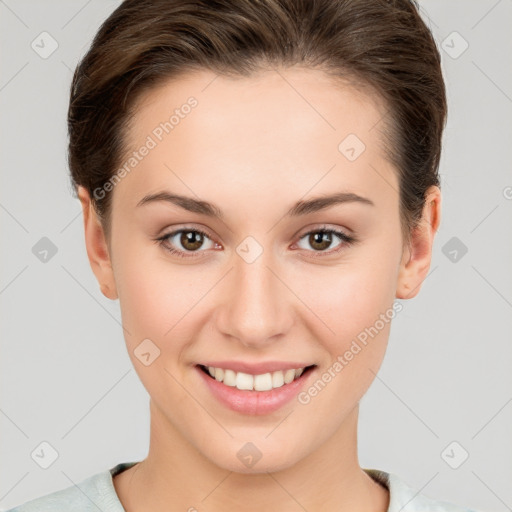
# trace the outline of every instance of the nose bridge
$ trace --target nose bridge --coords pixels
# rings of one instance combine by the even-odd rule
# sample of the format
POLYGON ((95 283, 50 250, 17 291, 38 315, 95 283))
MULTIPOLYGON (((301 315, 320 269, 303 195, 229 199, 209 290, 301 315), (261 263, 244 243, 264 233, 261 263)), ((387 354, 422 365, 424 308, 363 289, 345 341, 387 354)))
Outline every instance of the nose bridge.
POLYGON ((240 245, 237 249, 238 254, 234 255, 234 267, 231 276, 231 286, 226 300, 222 302, 223 311, 219 312, 219 329, 225 334, 231 335, 247 346, 259 346, 275 341, 276 336, 284 333, 288 329, 291 318, 291 313, 288 309, 285 297, 286 289, 274 274, 271 251, 263 251, 254 260, 249 256, 255 249, 249 242, 249 246, 240 245), (244 252, 248 246, 249 250, 244 252))

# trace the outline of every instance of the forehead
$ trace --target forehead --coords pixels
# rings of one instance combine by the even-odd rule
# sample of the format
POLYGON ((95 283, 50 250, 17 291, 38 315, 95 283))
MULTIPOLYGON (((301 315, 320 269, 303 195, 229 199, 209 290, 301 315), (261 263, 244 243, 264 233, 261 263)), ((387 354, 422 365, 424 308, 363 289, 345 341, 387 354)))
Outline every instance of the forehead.
MULTIPOLYGON (((192 97, 197 100, 198 106, 190 120, 184 123, 197 133, 213 131, 212 136, 223 126, 243 129, 243 134, 238 131, 229 134, 231 141, 248 142, 246 134, 257 135, 260 142, 267 135, 271 138, 280 134, 286 139, 298 133, 318 139, 327 133, 341 135, 348 129, 370 142, 373 138, 368 132, 381 120, 386 109, 381 98, 370 91, 369 85, 364 88, 345 80, 331 78, 319 70, 295 66, 290 68, 262 70, 248 77, 218 75, 214 72, 204 69, 182 74, 142 94, 136 104, 136 128, 129 133, 136 138, 142 132, 148 132, 156 119, 166 120, 192 97)), ((225 135, 219 133, 217 143, 225 135)))
POLYGON ((137 150, 151 138, 153 147, 121 185, 132 190, 153 191, 170 183, 185 192, 207 197, 214 189, 217 197, 230 189, 219 189, 218 183, 238 184, 241 192, 275 193, 278 186, 284 199, 288 189, 295 199, 314 187, 317 194, 342 183, 355 192, 379 187, 381 179, 372 168, 376 166, 392 182, 394 174, 385 160, 379 128, 386 109, 379 98, 342 81, 336 81, 320 71, 297 67, 262 71, 250 77, 234 78, 216 74, 207 70, 194 71, 171 80, 145 93, 138 102, 128 133, 128 139, 131 150, 137 150))

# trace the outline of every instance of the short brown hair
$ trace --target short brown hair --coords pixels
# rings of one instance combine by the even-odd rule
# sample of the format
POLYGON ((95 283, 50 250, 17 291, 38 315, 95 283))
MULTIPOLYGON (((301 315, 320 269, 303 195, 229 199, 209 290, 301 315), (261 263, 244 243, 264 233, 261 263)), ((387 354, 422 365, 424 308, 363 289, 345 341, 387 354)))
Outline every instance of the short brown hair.
POLYGON ((388 113, 383 120, 384 149, 388 158, 398 171, 402 233, 406 242, 421 216, 427 188, 432 185, 440 186, 438 174, 442 135, 446 120, 446 93, 440 65, 440 55, 430 31, 420 16, 417 2, 405 0, 125 0, 102 24, 89 49, 77 66, 72 80, 68 118, 69 140, 68 159, 73 187, 81 184, 88 191, 108 235, 110 227, 111 192, 98 199, 93 191, 102 187, 112 177, 127 151, 126 132, 137 99, 141 94, 169 79, 190 70, 207 69, 220 74, 246 77, 264 67, 300 65, 323 70, 329 74, 373 90, 384 100, 388 113))

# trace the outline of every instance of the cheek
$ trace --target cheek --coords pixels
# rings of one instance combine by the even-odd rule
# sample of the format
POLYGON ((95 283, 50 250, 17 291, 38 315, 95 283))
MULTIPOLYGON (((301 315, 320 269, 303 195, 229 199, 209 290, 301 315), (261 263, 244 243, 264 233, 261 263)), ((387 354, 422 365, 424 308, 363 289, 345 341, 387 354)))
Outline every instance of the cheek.
MULTIPOLYGON (((181 401, 186 401, 186 397, 174 377, 181 379, 176 366, 191 337, 190 326, 200 323, 197 317, 200 308, 193 307, 205 292, 204 275, 202 286, 199 273, 191 271, 192 267, 181 267, 172 264, 154 249, 146 249, 146 253, 126 250, 123 256, 116 263, 116 280, 123 323, 126 328, 125 335, 126 346, 133 365, 142 383, 148 392, 161 405, 171 400, 174 408, 181 401), (144 354, 149 354, 148 358, 144 360, 144 354)), ((183 403, 183 411, 191 405, 187 403, 183 403)))
MULTIPOLYGON (((206 264, 180 264, 170 258, 163 249, 144 241, 134 241, 126 237, 123 249, 115 263, 116 283, 123 322, 128 332, 124 332, 128 350, 136 368, 141 364, 132 356, 143 340, 150 339, 160 350, 157 366, 164 364, 168 368, 176 367, 190 344, 193 344, 198 332, 207 320, 206 312, 211 310, 209 302, 215 294, 208 294, 218 279, 214 269, 206 264)), ((144 371, 140 379, 148 379, 144 371)))
POLYGON ((348 265, 338 272, 331 270, 323 280, 311 278, 309 289, 317 291, 308 295, 314 307, 310 308, 322 319, 315 335, 326 351, 328 356, 320 370, 316 381, 299 396, 299 403, 304 405, 306 411, 312 411, 309 404, 312 404, 319 417, 332 418, 325 429, 335 429, 367 391, 379 370, 385 354, 392 320, 397 314, 393 306, 396 266, 391 260, 370 261, 356 265, 348 265))
POLYGON ((381 261, 362 262, 358 265, 348 265, 337 270, 332 269, 322 277, 317 275, 311 278, 308 286, 309 292, 304 291, 305 296, 309 297, 310 303, 314 305, 313 309, 333 332, 331 338, 338 340, 346 340, 355 336, 366 327, 372 325, 379 319, 379 315, 386 312, 392 305, 395 296, 397 269, 391 260, 381 261))
MULTIPOLYGON (((374 375, 369 369, 376 373, 384 357, 392 319, 397 315, 392 303, 395 298, 400 250, 399 240, 386 248, 386 238, 382 237, 366 247, 356 252, 337 267, 331 267, 311 275, 302 287, 301 295, 320 320, 315 322, 318 326, 316 336, 328 354, 327 368, 340 358, 343 369, 332 369, 331 373, 337 375, 336 384, 330 387, 332 393, 342 385, 344 396, 352 393, 352 401, 359 399, 372 382, 374 375)), ((334 396, 326 392, 325 399, 329 396, 334 400, 334 396)))
POLYGON ((176 297, 179 287, 179 283, 171 282, 176 276, 172 276, 154 256, 158 251, 151 241, 141 240, 124 232, 121 226, 116 239, 117 250, 114 251, 114 271, 123 324, 131 334, 125 337, 131 345, 138 343, 144 338, 155 339, 160 338, 165 325, 169 324, 170 320, 168 316, 175 310, 176 297))
POLYGON ((194 314, 193 306, 201 298, 201 290, 205 287, 204 276, 190 265, 181 267, 172 264, 163 257, 147 259, 126 257, 118 266, 118 292, 123 318, 132 328, 131 330, 145 337, 153 337, 161 342, 172 337, 180 327, 180 323, 186 316, 194 314))

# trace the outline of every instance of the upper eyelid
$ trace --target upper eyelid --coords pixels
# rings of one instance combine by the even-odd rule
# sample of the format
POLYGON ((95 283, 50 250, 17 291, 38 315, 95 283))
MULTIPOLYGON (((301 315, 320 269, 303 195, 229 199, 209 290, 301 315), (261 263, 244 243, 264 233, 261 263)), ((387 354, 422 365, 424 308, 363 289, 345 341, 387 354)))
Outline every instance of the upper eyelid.
POLYGON ((345 228, 329 226, 328 224, 321 224, 316 227, 312 227, 304 228, 304 230, 300 230, 296 236, 301 238, 304 236, 313 232, 319 232, 323 231, 330 232, 330 231, 337 232, 341 232, 349 236, 348 230, 345 228))
MULTIPOLYGON (((325 231, 340 231, 344 233, 348 236, 350 235, 348 228, 333 227, 326 224, 321 224, 316 227, 308 227, 298 231, 295 236, 299 236, 301 237, 312 232, 325 231)), ((216 238, 213 236, 211 236, 208 229, 203 227, 189 226, 182 226, 177 229, 173 229, 168 232, 163 231, 161 237, 174 235, 180 232, 185 231, 193 231, 204 232, 211 239, 216 238)))
POLYGON ((176 229, 171 229, 167 232, 165 229, 162 233, 158 238, 168 237, 176 235, 177 233, 191 231, 201 232, 208 236, 211 239, 215 238, 210 233, 208 229, 203 227, 189 226, 183 226, 176 229))

